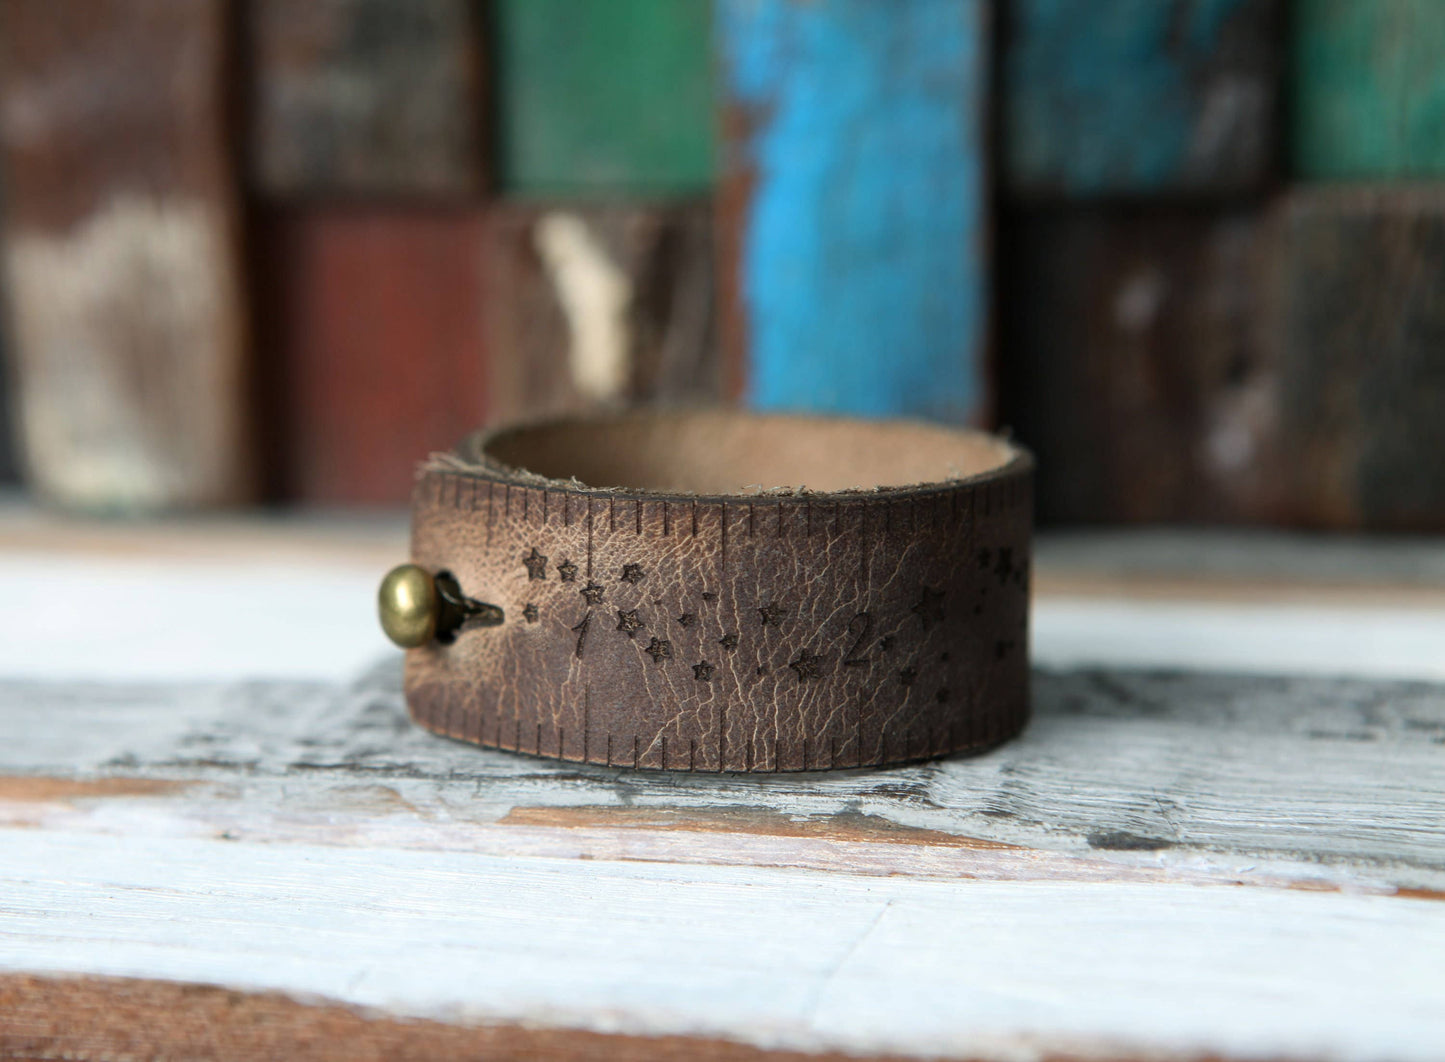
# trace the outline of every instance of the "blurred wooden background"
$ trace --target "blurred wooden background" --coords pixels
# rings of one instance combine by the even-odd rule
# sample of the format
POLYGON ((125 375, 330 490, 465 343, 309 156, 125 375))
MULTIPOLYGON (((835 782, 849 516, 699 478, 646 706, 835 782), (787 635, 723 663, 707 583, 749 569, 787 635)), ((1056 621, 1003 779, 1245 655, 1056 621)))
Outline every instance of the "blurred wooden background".
POLYGON ((70 509, 140 511, 267 502, 390 505, 406 499, 413 462, 483 421, 631 402, 741 402, 760 408, 919 416, 1009 429, 1039 453, 1040 518, 1049 523, 1190 523, 1426 531, 1445 528, 1445 190, 1445 13, 1438 0, 475 0, 11 0, 0 11, 0 172, 3 176, 8 421, 0 471, 70 509))

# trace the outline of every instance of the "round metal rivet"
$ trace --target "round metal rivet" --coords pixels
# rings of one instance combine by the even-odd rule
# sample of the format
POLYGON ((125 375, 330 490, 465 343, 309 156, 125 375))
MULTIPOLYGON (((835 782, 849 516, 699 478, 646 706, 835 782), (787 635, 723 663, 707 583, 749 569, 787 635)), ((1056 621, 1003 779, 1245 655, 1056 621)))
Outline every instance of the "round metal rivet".
POLYGON ((437 589, 432 575, 415 564, 403 564, 392 569, 383 579, 378 594, 379 615, 382 627, 389 639, 401 648, 414 648, 427 644, 435 636, 439 609, 437 589))

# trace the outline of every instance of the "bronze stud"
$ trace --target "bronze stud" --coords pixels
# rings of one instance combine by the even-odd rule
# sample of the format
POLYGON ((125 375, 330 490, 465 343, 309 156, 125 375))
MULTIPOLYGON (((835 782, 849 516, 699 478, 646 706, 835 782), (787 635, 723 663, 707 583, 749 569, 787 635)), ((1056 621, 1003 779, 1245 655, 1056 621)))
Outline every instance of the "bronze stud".
POLYGON ((378 596, 379 614, 382 627, 389 639, 401 648, 413 648, 428 644, 436 634, 439 605, 436 584, 431 574, 415 564, 403 564, 392 569, 383 579, 378 596))

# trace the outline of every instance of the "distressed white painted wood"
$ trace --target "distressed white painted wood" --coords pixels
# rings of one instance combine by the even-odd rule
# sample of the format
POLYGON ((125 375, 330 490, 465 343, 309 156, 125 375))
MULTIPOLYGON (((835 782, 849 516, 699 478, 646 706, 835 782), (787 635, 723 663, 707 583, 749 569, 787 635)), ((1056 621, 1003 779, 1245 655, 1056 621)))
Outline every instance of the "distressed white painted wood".
MULTIPOLYGON (((290 526, 269 521, 169 526, 152 534, 150 549, 133 528, 49 528, 37 521, 8 521, 0 512, 0 676, 130 681, 250 678, 343 680, 387 648, 374 619, 374 593, 381 572, 405 555, 404 529, 393 521, 290 526)), ((1326 542, 1298 550, 1305 559, 1277 565, 1275 581, 1264 591, 1247 591, 1255 574, 1246 545, 1225 538, 1223 559, 1210 567, 1211 539, 1190 539, 1202 560, 1189 571, 1230 572, 1230 594, 1196 594, 1173 583, 1174 597, 1161 599, 1148 580, 1166 580, 1164 562, 1187 549, 1173 538, 1142 551, 1144 560, 1129 568, 1119 541, 1106 537, 1093 553, 1068 537, 1055 544, 1043 539, 1032 633, 1032 656, 1041 665, 1214 669, 1259 673, 1445 680, 1445 592, 1434 573, 1445 566, 1445 549, 1410 543, 1398 556, 1375 546, 1346 547, 1326 542), (1281 603, 1271 598, 1291 591, 1279 574, 1299 580, 1322 573, 1350 571, 1349 559, 1392 580, 1411 578, 1436 592, 1372 591, 1281 603)), ((1289 544, 1268 539, 1261 552, 1272 557, 1289 544)), ((1332 583, 1359 583, 1337 573, 1332 583)))
POLYGON ((1304 674, 1445 681, 1445 608, 1201 602, 1057 597, 1039 599, 1034 614, 1034 660, 1056 667, 1109 666, 1234 670, 1262 674, 1304 674))
POLYGON ((762 1045, 1028 1059, 1050 1052, 1217 1053, 1240 1058, 1437 1059, 1445 1034, 1441 957, 1445 955, 1445 905, 1434 901, 1216 886, 940 881, 794 870, 503 858, 462 853, 86 836, 7 830, 0 872, 0 968, 136 975, 323 996, 400 1014, 459 1020, 518 1021, 608 1031, 718 1035, 762 1045))
POLYGON ((104 773, 253 785, 257 812, 273 803, 259 789, 264 779, 284 779, 300 816, 310 795, 358 785, 391 787, 402 800, 462 804, 467 821, 498 821, 518 807, 610 807, 741 810, 763 808, 785 816, 873 815, 892 824, 1050 851, 1164 866, 1216 860, 1227 875, 1262 860, 1296 864, 1300 877, 1335 872, 1361 884, 1445 889, 1445 691, 1428 684, 1142 672, 1035 672, 1033 721, 1022 737, 987 755, 889 770, 756 777, 657 774, 571 765, 475 748, 429 735, 408 724, 401 699, 399 665, 391 658, 354 684, 280 683, 133 686, 9 683, 0 686, 0 773, 82 778, 104 773))
MULTIPOLYGON (((1122 640, 1108 668, 1042 666, 1034 675, 1034 720, 1021 739, 984 756, 882 771, 761 777, 663 775, 567 765, 468 747, 423 733, 405 720, 397 654, 375 651, 371 612, 376 557, 198 551, 164 564, 140 549, 119 560, 31 545, 0 561, 0 969, 178 979, 328 998, 404 1016, 724 1037, 753 1044, 1012 1059, 1050 1054, 1212 1054, 1239 1058, 1438 1059, 1445 1023, 1445 687, 1424 682, 1330 677, 1349 630, 1362 643, 1360 606, 1335 601, 1318 630, 1265 601, 1141 596, 1043 597, 1035 658, 1087 661, 1078 637, 1122 640), (1144 670, 1124 662, 1260 662, 1263 640, 1300 676, 1144 670), (293 610, 265 611, 280 591, 300 594, 293 610), (1212 644, 1189 625, 1206 614, 1219 630, 1212 644), (1072 636, 1056 627, 1059 606, 1075 607, 1072 636), (1249 625, 1250 608, 1289 630, 1249 625)), ((1375 670, 1427 676, 1425 639, 1375 670)), ((1404 630, 1437 606, 1416 598, 1384 616, 1404 630)))

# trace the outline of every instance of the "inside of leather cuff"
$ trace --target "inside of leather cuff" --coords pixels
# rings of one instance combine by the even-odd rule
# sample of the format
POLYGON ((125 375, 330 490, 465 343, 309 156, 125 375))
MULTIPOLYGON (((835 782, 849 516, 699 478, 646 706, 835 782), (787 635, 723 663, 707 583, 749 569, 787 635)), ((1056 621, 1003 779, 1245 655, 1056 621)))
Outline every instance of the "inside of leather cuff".
POLYGON ((878 421, 713 411, 679 413, 649 412, 567 420, 506 429, 468 446, 481 446, 485 454, 463 452, 463 457, 526 471, 553 480, 575 479, 586 486, 711 495, 746 493, 781 487, 819 491, 897 487, 962 479, 996 470, 1020 457, 1021 452, 1004 441, 985 434, 913 422, 878 421))

